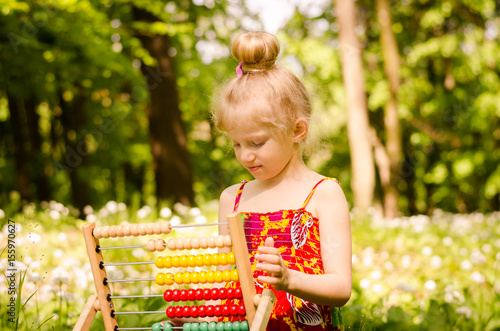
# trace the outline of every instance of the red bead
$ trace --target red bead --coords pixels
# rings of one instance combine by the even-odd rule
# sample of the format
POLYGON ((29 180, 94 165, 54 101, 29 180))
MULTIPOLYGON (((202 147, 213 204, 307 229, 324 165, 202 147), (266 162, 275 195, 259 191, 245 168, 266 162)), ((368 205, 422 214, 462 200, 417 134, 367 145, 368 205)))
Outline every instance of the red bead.
POLYGON ((234 297, 234 291, 236 291, 232 288, 228 288, 226 292, 226 295, 227 299, 233 299, 234 297))
POLYGON ((175 317, 175 310, 173 306, 169 306, 171 307, 168 307, 166 311, 166 315, 171 319, 175 317))
POLYGON ((238 311, 239 315, 244 316, 246 315, 246 313, 244 305, 240 305, 238 308, 238 311))
POLYGON ((214 315, 214 306, 212 305, 207 305, 206 308, 206 316, 211 317, 215 316, 214 315))
POLYGON ((212 288, 211 295, 211 300, 217 300, 219 298, 219 294, 218 296, 219 292, 218 289, 214 288, 213 290, 212 288))
POLYGON ((182 308, 181 306, 177 306, 176 308, 175 306, 175 317, 180 318, 184 317, 183 316, 182 308))
POLYGON ((193 289, 189 289, 187 292, 187 299, 190 301, 194 301, 195 299, 195 290, 193 289))
POLYGON ((199 301, 203 300, 203 290, 201 289, 196 289, 195 294, 195 299, 199 301))
POLYGON ((241 288, 236 288, 234 293, 234 297, 237 299, 239 299, 243 298, 241 288))
POLYGON ((202 305, 201 304, 198 308, 198 315, 199 317, 203 317, 207 316, 206 311, 206 306, 202 305))
POLYGON ((230 315, 234 316, 238 316, 239 314, 238 309, 238 305, 231 305, 230 310, 230 315))
POLYGON ((181 290, 180 291, 180 301, 187 301, 187 290, 183 289, 181 290))
POLYGON ((182 310, 183 314, 183 317, 187 318, 191 316, 191 310, 190 306, 184 306, 182 310))
POLYGON ((211 298, 211 293, 209 289, 204 289, 203 292, 203 299, 206 300, 210 300, 211 298))
POLYGON ((224 289, 223 287, 219 289, 219 299, 226 299, 227 295, 227 291, 225 287, 224 289))
POLYGON ((172 301, 172 290, 166 290, 164 293, 163 297, 165 301, 168 301, 166 302, 172 301))
POLYGON ((172 291, 172 299, 174 302, 178 302, 180 298, 180 291, 177 289, 176 289, 172 291))
POLYGON ((228 305, 223 305, 222 308, 222 315, 227 317, 228 316, 230 315, 230 306, 228 305))
POLYGON ((199 314, 198 313, 198 306, 195 305, 190 308, 190 317, 195 318, 197 318, 199 314))
POLYGON ((222 316, 222 306, 220 305, 215 305, 214 310, 214 315, 218 317, 222 316))

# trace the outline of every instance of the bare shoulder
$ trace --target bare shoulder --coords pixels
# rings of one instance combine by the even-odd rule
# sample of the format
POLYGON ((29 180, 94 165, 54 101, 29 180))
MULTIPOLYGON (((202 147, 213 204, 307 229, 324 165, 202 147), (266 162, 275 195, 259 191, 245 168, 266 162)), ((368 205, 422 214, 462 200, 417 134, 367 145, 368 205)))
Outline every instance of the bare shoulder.
POLYGON ((345 201, 345 196, 341 187, 340 183, 335 179, 327 179, 322 182, 316 187, 315 194, 318 198, 328 200, 336 199, 340 198, 345 201))
POLYGON ((221 193, 220 198, 220 203, 225 203, 229 202, 233 203, 235 201, 237 194, 239 187, 240 189, 241 183, 230 186, 230 187, 227 188, 221 193))
POLYGON ((338 216, 342 215, 342 218, 348 218, 349 210, 345 195, 338 181, 334 180, 325 180, 318 185, 314 193, 313 199, 311 201, 315 210, 317 215, 321 218, 330 217, 334 215, 338 216))

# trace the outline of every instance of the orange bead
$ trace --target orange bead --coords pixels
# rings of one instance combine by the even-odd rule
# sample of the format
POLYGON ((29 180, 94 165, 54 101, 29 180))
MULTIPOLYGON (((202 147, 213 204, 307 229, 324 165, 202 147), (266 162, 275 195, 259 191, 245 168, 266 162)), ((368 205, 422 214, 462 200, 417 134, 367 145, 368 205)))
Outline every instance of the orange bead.
POLYGON ((190 275, 190 282, 193 284, 197 284, 199 283, 198 274, 197 272, 191 272, 190 275))
POLYGON ((182 255, 180 258, 180 267, 183 267, 184 268, 188 266, 188 257, 186 255, 182 255))
POLYGON ((155 260, 155 266, 158 268, 164 268, 164 261, 163 257, 157 257, 155 260))
POLYGON ((211 264, 214 266, 218 266, 219 264, 218 254, 212 254, 211 257, 211 264))
POLYGON ((206 279, 208 283, 213 283, 215 282, 214 273, 213 271, 208 271, 206 275, 206 279))
POLYGON ((198 273, 198 279, 199 283, 203 284, 207 283, 207 273, 204 271, 202 271, 198 273))
POLYGON ((222 272, 223 271, 216 271, 214 275, 214 278, 215 282, 219 283, 223 281, 222 272))
POLYGON ((183 283, 183 274, 179 272, 174 275, 174 279, 175 283, 180 285, 181 284, 183 283))
POLYGON ((180 266, 180 257, 178 256, 173 256, 171 259, 171 263, 173 268, 174 267, 176 268, 180 266))
POLYGON ((101 237, 101 227, 95 227, 93 231, 93 235, 96 239, 100 239, 101 237))
POLYGON ((196 266, 200 267, 204 266, 204 264, 203 255, 199 254, 195 256, 195 258, 196 266))
POLYGON ((155 247, 156 251, 157 251, 161 252, 165 250, 166 246, 165 245, 165 241, 163 239, 159 239, 155 241, 155 247))
POLYGON ((172 273, 169 273, 165 274, 164 280, 166 285, 173 285, 174 283, 174 275, 172 273))
POLYGON ((169 234, 171 231, 171 227, 169 222, 161 222, 161 227, 160 225, 163 234, 169 234))
POLYGON ((239 279, 238 272, 235 268, 234 270, 231 270, 231 280, 234 281, 238 281, 239 279))
POLYGON ((118 237, 122 237, 124 236, 123 229, 123 225, 120 225, 116 226, 116 236, 118 237))
POLYGON ((184 272, 182 275, 182 280, 183 284, 190 284, 190 278, 191 280, 190 273, 191 272, 184 272))
POLYGON ((226 265, 227 263, 227 255, 226 253, 222 253, 218 255, 218 261, 219 265, 226 265))
POLYGON ((146 245, 146 249, 151 252, 154 252, 156 250, 155 247, 155 240, 153 239, 151 239, 147 241, 146 245))
POLYGON ((126 237, 131 236, 131 228, 130 224, 124 224, 123 227, 123 236, 126 237))
POLYGON ((230 270, 226 270, 222 272, 222 278, 224 282, 228 282, 231 281, 231 272, 230 270))
POLYGON ((235 264, 236 261, 235 260, 234 253, 232 252, 228 254, 227 255, 227 260, 228 264, 235 264))
POLYGON ((172 266, 171 257, 169 256, 167 256, 163 258, 163 262, 164 268, 171 268, 172 266))
POLYGON ((130 229, 131 235, 133 236, 137 236, 139 235, 138 228, 138 224, 131 224, 130 229))
POLYGON ((165 275, 162 273, 158 273, 155 278, 156 283, 159 285, 165 285, 165 275))

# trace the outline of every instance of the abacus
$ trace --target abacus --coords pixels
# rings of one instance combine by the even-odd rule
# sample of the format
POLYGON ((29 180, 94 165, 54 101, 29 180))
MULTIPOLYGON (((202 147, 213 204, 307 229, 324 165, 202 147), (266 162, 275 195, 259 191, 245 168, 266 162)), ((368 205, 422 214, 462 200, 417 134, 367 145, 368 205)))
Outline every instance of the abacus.
POLYGON ((115 246, 102 247, 98 239, 160 235, 167 235, 176 228, 217 225, 223 223, 217 223, 174 226, 167 222, 96 227, 92 222, 83 226, 83 232, 97 294, 90 296, 73 330, 78 331, 88 331, 97 311, 101 311, 106 331, 135 330, 169 331, 178 329, 185 331, 226 331, 265 330, 275 301, 274 293, 269 289, 264 290, 261 295, 256 293, 244 232, 242 216, 238 213, 232 213, 227 217, 230 235, 226 236, 171 238, 166 242, 162 239, 150 239, 143 245, 115 246), (143 247, 151 252, 161 252, 167 249, 172 251, 213 248, 232 247, 232 253, 163 256, 157 256, 154 261, 142 262, 105 263, 102 254, 103 250, 134 248, 143 247), (118 266, 132 264, 153 264, 158 268, 177 268, 204 267, 222 265, 235 265, 236 269, 222 271, 194 272, 190 271, 171 273, 157 273, 154 278, 132 279, 109 279, 106 272, 106 266, 118 266), (239 299, 244 303, 237 305, 199 305, 170 306, 162 311, 147 311, 135 312, 117 311, 112 299, 147 298, 162 296, 168 302, 212 300, 223 299, 239 299), (227 288, 167 289, 164 294, 112 296, 109 284, 116 282, 135 282, 138 281, 153 281, 162 286, 221 283, 239 280, 240 288, 227 288), (169 318, 231 317, 237 321, 229 322, 199 322, 186 323, 182 326, 173 326, 170 322, 163 325, 156 323, 151 326, 119 327, 117 316, 128 314, 149 314, 152 313, 165 314, 169 318))

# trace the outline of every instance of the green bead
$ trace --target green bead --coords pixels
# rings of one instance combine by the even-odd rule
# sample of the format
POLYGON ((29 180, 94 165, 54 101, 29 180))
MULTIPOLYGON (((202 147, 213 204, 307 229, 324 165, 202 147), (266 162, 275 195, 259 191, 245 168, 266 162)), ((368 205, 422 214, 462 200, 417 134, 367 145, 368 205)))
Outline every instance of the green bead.
POLYGON ((232 331, 240 331, 240 322, 238 321, 236 321, 232 323, 232 331))
POLYGON ((240 322, 240 331, 248 331, 249 329, 248 323, 245 319, 245 321, 240 322))
POLYGON ((225 322, 224 325, 224 331, 232 331, 232 323, 228 321, 229 322, 225 322))
POLYGON ((203 322, 201 323, 200 323, 199 327, 199 331, 208 331, 208 324, 207 322, 203 322))
POLYGON ((163 328, 164 331, 173 331, 173 324, 169 322, 165 323, 165 324, 163 328))
POLYGON ((216 331, 216 322, 210 322, 208 325, 208 331, 216 331))
POLYGON ((163 327, 161 323, 154 323, 152 327, 152 331, 162 331, 163 329, 163 327))
POLYGON ((218 322, 216 325, 216 331, 222 331, 226 330, 224 328, 224 322, 218 322))
POLYGON ((195 322, 191 323, 191 331, 199 331, 199 323, 195 322))
POLYGON ((191 323, 184 323, 182 329, 184 331, 191 331, 191 323))

